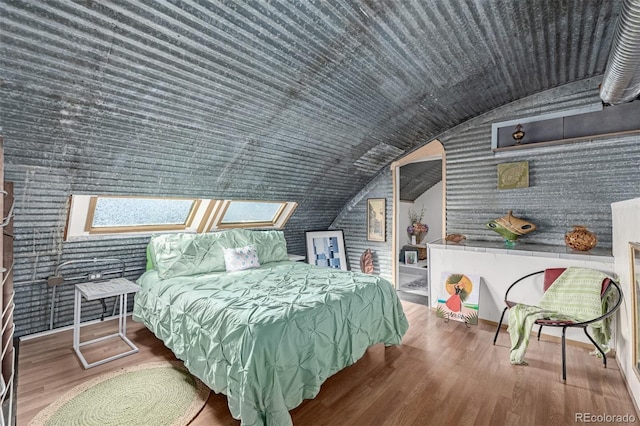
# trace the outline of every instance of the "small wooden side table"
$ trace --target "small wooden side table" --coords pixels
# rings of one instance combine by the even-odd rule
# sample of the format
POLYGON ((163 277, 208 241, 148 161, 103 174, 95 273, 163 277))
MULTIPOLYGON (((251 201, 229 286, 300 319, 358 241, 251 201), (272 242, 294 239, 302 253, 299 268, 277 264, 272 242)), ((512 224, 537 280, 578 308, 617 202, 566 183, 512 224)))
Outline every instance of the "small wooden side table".
POLYGON ((74 323, 73 334, 73 346, 76 353, 86 370, 87 369, 138 352, 138 348, 126 337, 126 316, 127 298, 128 294, 137 292, 142 288, 131 281, 124 278, 116 278, 104 281, 88 282, 75 285, 74 323), (118 320, 119 324, 117 333, 90 340, 80 343, 81 313, 81 306, 83 297, 88 301, 110 297, 119 295, 119 313, 118 320), (106 339, 117 337, 122 339, 131 349, 127 351, 89 364, 80 350, 80 347, 106 340, 106 339))

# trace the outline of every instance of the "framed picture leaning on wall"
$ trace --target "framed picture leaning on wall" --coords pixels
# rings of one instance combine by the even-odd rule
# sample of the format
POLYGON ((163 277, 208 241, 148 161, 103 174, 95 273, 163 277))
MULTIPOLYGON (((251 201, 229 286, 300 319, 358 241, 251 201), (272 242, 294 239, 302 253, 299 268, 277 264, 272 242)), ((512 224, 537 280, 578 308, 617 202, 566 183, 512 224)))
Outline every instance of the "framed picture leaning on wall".
POLYGON ((328 230, 326 231, 306 231, 306 236, 307 258, 309 264, 325 267, 348 270, 343 231, 341 230, 328 230))
POLYGON ((385 242, 386 215, 386 198, 371 198, 367 200, 367 241, 374 241, 385 242))
POLYGON ((418 251, 405 251, 404 253, 405 257, 404 260, 406 265, 413 265, 417 264, 418 260, 418 251))

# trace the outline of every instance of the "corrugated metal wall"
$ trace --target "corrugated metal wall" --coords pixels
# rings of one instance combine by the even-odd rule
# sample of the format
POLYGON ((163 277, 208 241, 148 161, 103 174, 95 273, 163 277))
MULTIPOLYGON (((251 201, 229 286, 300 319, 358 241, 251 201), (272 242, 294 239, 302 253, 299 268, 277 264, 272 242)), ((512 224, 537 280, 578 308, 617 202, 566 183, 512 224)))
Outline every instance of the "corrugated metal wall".
MULTIPOLYGON (((598 247, 611 248, 612 238, 611 203, 633 198, 640 197, 640 135, 611 137, 549 147, 538 147, 507 153, 494 154, 491 150, 491 123, 572 109, 598 103, 598 79, 588 79, 544 92, 509 104, 460 125, 438 136, 446 150, 446 213, 447 233, 461 233, 474 240, 501 241, 502 237, 484 226, 488 221, 505 215, 508 210, 514 210, 514 215, 529 219, 538 226, 537 230, 521 238, 522 242, 564 246, 564 234, 575 225, 586 225, 598 235, 598 247), (530 185, 527 189, 497 190, 497 164, 515 161, 529 161, 530 185)), ((332 226, 343 228, 350 238, 347 242, 354 256, 366 248, 366 216, 364 208, 367 197, 392 197, 390 174, 384 171, 360 194, 350 202, 332 226)), ((387 243, 378 247, 381 259, 380 274, 390 276, 391 237, 392 230, 389 221, 387 243)))
POLYGON ((374 273, 391 280, 391 244, 393 235, 392 228, 392 181, 390 169, 385 168, 378 176, 347 204, 331 225, 329 229, 343 229, 345 242, 350 269, 360 271, 360 257, 366 249, 371 249, 373 254, 374 273), (386 242, 367 241, 367 198, 386 198, 386 242))
MULTIPOLYGON (((43 282, 59 261, 105 255, 126 257, 131 278, 142 272, 144 238, 62 243, 61 238, 68 194, 93 193, 292 200, 300 203, 285 232, 292 253, 304 254, 304 230, 327 228, 342 209, 390 161, 461 122, 532 93, 603 72, 621 2, 602 1, 468 2, 362 0, 293 1, 156 1, 116 2, 51 0, 39 2, 0 0, 0 102, 7 179, 16 182, 16 335, 31 333, 47 328, 49 290, 43 282)), ((65 292, 57 325, 71 323, 69 296, 65 292)), ((453 188, 452 216, 461 227, 466 219, 455 215, 464 191, 453 188)))
POLYGON ((538 226, 537 230, 522 237, 522 241, 541 244, 564 245, 564 234, 575 225, 586 225, 599 236, 599 247, 611 248, 612 240, 611 203, 640 196, 640 135, 634 135, 597 139, 550 147, 538 147, 505 154, 501 153, 493 154, 490 149, 490 123, 576 108, 600 102, 598 95, 599 79, 589 79, 536 95, 495 110, 443 134, 439 138, 445 147, 447 159, 447 233, 464 233, 468 238, 499 241, 502 237, 483 226, 486 222, 504 215, 511 209, 516 216, 527 218, 538 226), (529 187, 510 190, 497 190, 497 163, 529 161, 529 187))

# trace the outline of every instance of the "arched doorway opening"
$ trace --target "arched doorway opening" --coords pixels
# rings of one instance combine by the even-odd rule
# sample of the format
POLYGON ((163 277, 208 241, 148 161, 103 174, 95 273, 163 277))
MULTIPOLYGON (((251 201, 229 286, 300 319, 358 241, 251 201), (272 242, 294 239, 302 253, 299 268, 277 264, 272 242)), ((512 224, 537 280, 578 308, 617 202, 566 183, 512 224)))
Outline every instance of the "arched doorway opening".
POLYGON ((446 164, 444 147, 439 140, 432 141, 391 164, 393 191, 393 209, 392 224, 393 228, 392 251, 392 278, 396 290, 427 298, 429 294, 426 257, 426 243, 446 237, 446 164), (422 242, 413 245, 407 232, 409 221, 409 211, 420 213, 424 209, 422 221, 429 226, 429 231, 422 242), (412 256, 408 255, 409 263, 405 262, 405 253, 414 249, 420 253, 416 263, 411 263, 412 256))

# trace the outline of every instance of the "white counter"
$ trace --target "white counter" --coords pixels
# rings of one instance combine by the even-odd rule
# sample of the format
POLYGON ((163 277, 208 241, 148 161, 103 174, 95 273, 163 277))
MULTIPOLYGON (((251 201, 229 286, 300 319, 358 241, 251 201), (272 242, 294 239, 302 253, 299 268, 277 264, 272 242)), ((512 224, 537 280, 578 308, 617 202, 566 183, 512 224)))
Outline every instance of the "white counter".
MULTIPOLYGON (((517 243, 510 249, 504 243, 481 241, 464 241, 460 243, 450 243, 440 240, 428 244, 428 257, 429 285, 431 292, 431 306, 436 307, 439 294, 443 290, 442 281, 443 273, 455 273, 476 275, 481 277, 479 304, 479 318, 497 323, 504 308, 504 296, 507 289, 515 280, 529 273, 543 270, 547 268, 576 266, 601 270, 613 275, 614 267, 614 258, 609 250, 596 248, 588 252, 574 252, 562 246, 552 246, 517 243)), ((527 288, 522 301, 535 304, 542 296, 542 286, 531 280, 532 286, 527 288)), ((566 338, 588 342, 581 330, 568 330, 566 338)), ((542 332, 560 336, 560 331, 546 326, 542 332)), ((509 344, 508 335, 506 331, 499 339, 505 339, 502 343, 509 344)))

